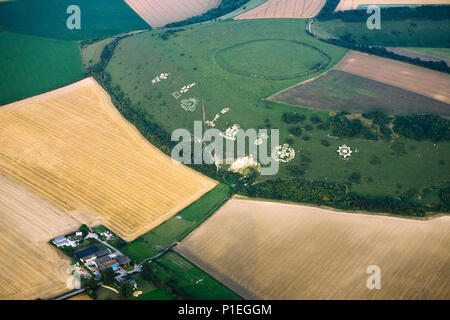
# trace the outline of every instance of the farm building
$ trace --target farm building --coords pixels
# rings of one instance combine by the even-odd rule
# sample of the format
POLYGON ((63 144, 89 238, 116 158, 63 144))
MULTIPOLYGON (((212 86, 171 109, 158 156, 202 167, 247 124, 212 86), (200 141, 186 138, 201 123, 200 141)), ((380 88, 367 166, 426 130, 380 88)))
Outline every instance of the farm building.
POLYGON ((92 258, 97 258, 96 254, 99 250, 100 249, 96 246, 94 244, 83 249, 78 250, 74 252, 75 257, 80 260, 84 263, 88 261, 94 259, 92 258))
POLYGON ((54 243, 58 248, 61 247, 66 246, 70 246, 71 244, 71 243, 66 237, 62 236, 57 238, 56 237, 53 241, 53 245, 54 243))

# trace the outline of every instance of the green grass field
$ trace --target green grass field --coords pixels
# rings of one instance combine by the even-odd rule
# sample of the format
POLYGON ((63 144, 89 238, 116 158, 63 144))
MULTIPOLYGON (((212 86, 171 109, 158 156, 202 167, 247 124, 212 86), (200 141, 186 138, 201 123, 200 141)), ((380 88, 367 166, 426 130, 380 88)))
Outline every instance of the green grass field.
POLYGON ((312 46, 299 42, 285 40, 269 39, 267 40, 255 40, 248 42, 235 45, 224 49, 217 52, 215 59, 219 66, 228 72, 249 77, 277 80, 291 79, 296 78, 318 66, 326 66, 328 63, 328 57, 324 55, 312 46), (280 61, 289 61, 289 64, 281 64, 280 61))
MULTIPOLYGON (((347 50, 315 40, 305 33, 306 20, 284 19, 270 19, 266 20, 217 22, 188 27, 163 41, 160 36, 164 31, 156 30, 125 39, 120 42, 106 70, 112 77, 112 86, 118 85, 131 100, 134 108, 139 109, 170 132, 179 128, 186 128, 192 132, 193 121, 203 119, 202 102, 193 113, 183 110, 180 105, 180 100, 193 97, 204 103, 206 120, 211 120, 223 107, 231 107, 231 111, 221 117, 215 127, 222 131, 236 122, 244 129, 255 128, 280 128, 280 142, 288 141, 295 148, 297 156, 289 165, 281 164, 277 178, 289 178, 298 175, 291 170, 291 165, 302 166, 305 170, 303 177, 309 180, 323 180, 331 182, 348 182, 349 174, 359 171, 363 176, 361 183, 353 185, 352 190, 375 195, 402 194, 406 191, 416 189, 420 191, 430 188, 436 190, 450 181, 449 163, 438 165, 438 161, 448 159, 450 152, 450 143, 438 143, 436 148, 429 142, 420 143, 410 140, 405 140, 407 147, 415 148, 402 157, 390 155, 393 142, 375 142, 359 138, 329 138, 332 132, 317 130, 309 119, 315 115, 326 121, 329 116, 329 111, 304 109, 268 101, 264 99, 292 85, 315 76, 335 65, 343 56, 347 50), (331 57, 331 62, 324 70, 304 77, 286 80, 274 80, 255 78, 228 72, 217 64, 215 57, 222 50, 251 41, 263 39, 283 39, 307 43, 321 50, 331 57), (288 125, 281 121, 282 113, 294 111, 306 115, 307 121, 295 125, 288 125), (337 146, 345 143, 358 151, 349 161, 342 161, 336 152, 337 146), (183 86, 194 82, 198 84, 177 100, 171 94, 183 86), (289 135, 288 128, 298 125, 304 129, 301 138, 289 135), (379 154, 383 165, 375 167, 366 160, 373 154, 379 154), (154 84, 150 81, 163 72, 170 73, 169 79, 154 84), (321 139, 329 139, 333 144, 328 148, 321 145, 321 139), (305 130, 308 124, 314 126, 312 131, 305 130)), ((336 99, 354 95, 353 88, 349 86, 342 92, 334 92, 336 99)), ((427 203, 440 200, 428 192, 427 197, 419 195, 416 200, 427 203)), ((251 50, 242 50, 239 58, 244 61, 250 61, 254 54, 251 50)), ((317 58, 292 54, 289 60, 301 59, 307 60, 317 58)), ((259 56, 259 64, 266 65, 263 57, 259 56)), ((258 179, 274 179, 272 175, 258 179)), ((268 52, 269 59, 273 62, 273 56, 268 52)), ((332 89, 325 87, 324 91, 332 89)), ((285 52, 278 54, 289 55, 285 52)))
POLYGON ((175 252, 171 251, 156 261, 154 268, 157 274, 157 277, 166 283, 171 279, 177 288, 179 288, 187 295, 191 298, 197 300, 240 300, 241 298, 205 272, 180 255, 175 252))
POLYGON ((314 33, 321 38, 327 39, 334 38, 344 38, 357 44, 366 45, 397 47, 446 47, 450 46, 450 19, 438 20, 413 19, 401 20, 382 20, 380 30, 369 30, 366 24, 366 20, 358 22, 345 22, 339 19, 324 21, 317 21, 313 23, 312 29, 314 33))
POLYGON ((100 38, 125 32, 151 28, 122 0, 18 0, 12 1, 0 2, 0 28, 19 33, 68 40, 83 40, 87 39, 100 38), (69 30, 65 24, 70 14, 65 13, 70 5, 76 5, 80 8, 81 16, 81 28, 78 30, 69 30))
POLYGON ((77 43, 73 41, 65 41, 28 36, 9 32, 0 31, 0 73, 5 77, 0 84, 0 105, 8 103, 46 92, 69 84, 82 78, 84 73, 79 48, 77 43))
POLYGON ((123 252, 136 262, 140 262, 159 253, 161 248, 162 249, 175 242, 179 241, 208 217, 223 203, 229 198, 229 187, 223 184, 220 184, 201 198, 170 219, 151 231, 126 245, 123 249, 123 252))

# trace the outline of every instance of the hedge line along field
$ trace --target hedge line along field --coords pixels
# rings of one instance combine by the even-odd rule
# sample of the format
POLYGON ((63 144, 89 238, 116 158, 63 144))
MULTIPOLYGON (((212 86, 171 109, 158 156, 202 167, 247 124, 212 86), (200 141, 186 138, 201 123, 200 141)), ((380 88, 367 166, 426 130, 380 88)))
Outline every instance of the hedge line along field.
POLYGON ((378 30, 371 30, 367 28, 368 15, 357 21, 345 21, 337 18, 329 20, 319 21, 315 21, 312 26, 313 33, 317 36, 324 39, 338 39, 361 45, 370 46, 401 47, 428 47, 445 48, 450 46, 450 18, 446 19, 429 19, 425 17, 411 17, 407 19, 382 19, 382 28, 378 30))
POLYGON ((143 20, 122 0, 38 0, 21 0, 17 1, 12 1, 0 2, 0 28, 17 33, 67 40, 84 40, 101 38, 135 30, 149 29, 151 27, 143 20), (67 20, 71 15, 67 13, 67 8, 72 5, 80 7, 81 19, 80 29, 69 30, 66 24, 67 20))
POLYGON ((174 249, 246 299, 450 299, 450 217, 442 217, 427 221, 409 220, 383 216, 336 212, 318 208, 286 204, 234 199, 230 201, 177 246, 174 249), (366 284, 370 275, 365 272, 370 265, 377 265, 381 271, 381 290, 368 290, 366 284))
POLYGON ((235 19, 252 19, 275 18, 311 18, 317 15, 325 4, 326 0, 268 0, 268 1, 252 10, 236 17, 235 19))
POLYGON ((23 184, 42 197, 89 225, 103 224, 125 240, 130 241, 154 228, 200 197, 215 186, 216 182, 182 165, 174 163, 170 158, 143 139, 136 129, 123 119, 114 107, 105 91, 90 77, 72 85, 35 97, 4 106, 0 110, 0 126, 1 130, 0 145, 0 172, 23 184))
POLYGON ((354 74, 377 81, 405 89, 431 98, 445 103, 450 105, 450 75, 448 74, 405 63, 354 51, 349 51, 334 69, 354 74))
MULTIPOLYGON (((124 39, 119 42, 106 69, 111 76, 111 88, 120 88, 124 98, 129 98, 131 107, 159 124, 169 133, 178 128, 185 128, 193 132, 193 121, 203 121, 203 106, 205 111, 205 120, 211 120, 225 107, 230 107, 231 111, 221 116, 215 127, 222 131, 233 124, 239 124, 243 129, 274 128, 280 129, 280 143, 288 142, 296 151, 297 157, 289 164, 282 164, 276 176, 259 177, 258 180, 278 178, 302 177, 310 181, 324 181, 342 183, 349 183, 348 177, 354 172, 361 173, 361 183, 351 183, 351 191, 378 196, 390 195, 401 196, 412 189, 420 192, 413 200, 424 204, 439 203, 438 189, 450 181, 448 157, 450 144, 445 142, 435 143, 395 137, 392 141, 373 141, 362 138, 334 137, 331 130, 319 130, 311 120, 315 115, 322 122, 326 122, 331 114, 327 111, 298 108, 269 101, 265 98, 291 86, 330 70, 345 54, 347 50, 315 40, 305 33, 306 21, 295 19, 261 19, 257 20, 233 20, 217 22, 171 30, 170 36, 165 30, 154 30, 124 39), (228 72, 215 61, 220 50, 254 40, 281 38, 307 43, 326 53, 332 59, 327 67, 310 75, 294 79, 274 80, 251 77, 228 72), (281 120, 284 112, 296 112, 305 116, 306 120, 297 124, 286 124, 281 120), (348 145, 355 151, 349 161, 342 160, 336 151, 344 144, 348 145), (185 111, 181 106, 181 99, 197 98, 199 102, 194 111, 185 111), (171 94, 194 81, 196 85, 180 98, 176 100, 171 94), (303 133, 302 137, 295 137, 287 131, 294 126, 302 127, 303 133), (166 72, 170 74, 168 78, 152 85, 152 80, 166 72), (381 160, 381 165, 373 165, 370 161, 375 155, 381 160), (406 150, 400 154, 393 150, 400 144, 406 150), (304 174, 292 170, 295 166, 304 168, 304 174), (322 145, 322 139, 329 143, 328 147, 322 145), (430 188, 433 192, 424 194, 430 188)), ((254 51, 247 50, 236 63, 246 61, 253 65, 254 51)), ((293 55, 290 60, 312 58, 293 55)), ((275 62, 276 52, 267 54, 275 62)))
POLYGON ((57 249, 50 245, 48 241, 53 238, 74 231, 79 227, 80 223, 72 217, 16 182, 0 174, 0 216, 2 223, 0 230, 1 245, 0 250, 0 300, 48 298, 52 298, 67 291, 66 282, 68 278, 67 269, 70 265, 70 259, 57 249))
POLYGON ((80 51, 76 42, 41 38, 2 31, 0 29, 0 73, 6 78, 0 82, 0 105, 15 101, 55 89, 69 84, 82 78, 84 74, 81 58, 80 51))
POLYGON ((125 0, 126 3, 144 20, 150 25, 155 28, 164 26, 172 22, 182 21, 191 17, 200 15, 211 9, 219 7, 220 0, 125 0))
POLYGON ((341 0, 336 8, 336 11, 354 10, 361 6, 372 5, 390 5, 394 6, 401 5, 435 5, 450 4, 450 0, 394 0, 396 1, 388 0, 341 0))

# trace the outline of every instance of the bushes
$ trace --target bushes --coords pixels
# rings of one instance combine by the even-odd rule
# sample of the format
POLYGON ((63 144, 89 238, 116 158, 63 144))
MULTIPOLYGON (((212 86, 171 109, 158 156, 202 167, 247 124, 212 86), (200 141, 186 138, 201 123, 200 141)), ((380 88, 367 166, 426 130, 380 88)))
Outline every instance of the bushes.
POLYGON ((337 114, 329 119, 329 125, 332 131, 332 134, 336 136, 347 137, 353 137, 359 134, 362 128, 362 124, 360 120, 356 119, 350 120, 342 114, 337 114))
POLYGON ((294 112, 295 113, 283 113, 282 117, 282 121, 288 124, 294 123, 295 124, 303 121, 307 118, 304 115, 300 114, 298 114, 294 112))
POLYGON ((405 137, 419 141, 426 140, 430 140, 434 142, 445 141, 450 141, 450 121, 435 115, 413 115, 411 116, 397 116, 394 121, 394 132, 405 137))
POLYGON ((300 127, 292 127, 288 129, 288 132, 293 135, 297 137, 300 137, 302 133, 302 128, 300 127))
POLYGON ((330 142, 328 140, 324 139, 322 139, 321 142, 322 145, 326 147, 330 146, 330 142))

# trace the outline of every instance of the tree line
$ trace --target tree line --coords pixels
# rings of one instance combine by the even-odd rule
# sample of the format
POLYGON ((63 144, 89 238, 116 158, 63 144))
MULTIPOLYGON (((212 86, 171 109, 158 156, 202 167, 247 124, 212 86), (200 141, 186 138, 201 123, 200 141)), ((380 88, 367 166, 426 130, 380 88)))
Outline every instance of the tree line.
POLYGON ((237 9, 243 5, 249 2, 251 0, 222 0, 219 6, 216 8, 211 9, 205 13, 201 15, 189 18, 185 20, 177 22, 167 24, 165 27, 169 28, 174 27, 179 27, 198 23, 212 20, 216 19, 233 11, 237 9))
POLYGON ((270 180, 260 183, 245 186, 240 193, 245 196, 270 199, 331 206, 345 210, 356 210, 376 212, 383 212, 401 215, 424 217, 426 213, 425 208, 419 204, 403 198, 395 198, 388 196, 380 197, 361 195, 354 192, 348 192, 348 185, 318 181, 309 181, 299 178, 295 178, 288 181, 282 180, 270 180))

